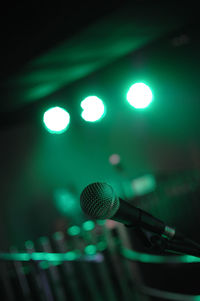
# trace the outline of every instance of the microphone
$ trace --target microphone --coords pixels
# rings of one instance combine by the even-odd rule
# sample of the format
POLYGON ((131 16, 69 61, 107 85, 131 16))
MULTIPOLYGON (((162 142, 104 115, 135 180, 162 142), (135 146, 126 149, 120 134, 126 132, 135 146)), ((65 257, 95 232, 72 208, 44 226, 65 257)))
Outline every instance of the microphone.
POLYGON ((178 233, 175 229, 165 224, 165 223, 139 208, 132 205, 116 196, 116 195, 112 187, 106 183, 92 183, 85 188, 82 192, 80 198, 80 204, 83 211, 88 215, 93 218, 98 219, 111 219, 122 223, 128 226, 137 226, 149 231, 156 233, 165 237, 169 239, 181 239, 183 238, 182 234, 178 233))

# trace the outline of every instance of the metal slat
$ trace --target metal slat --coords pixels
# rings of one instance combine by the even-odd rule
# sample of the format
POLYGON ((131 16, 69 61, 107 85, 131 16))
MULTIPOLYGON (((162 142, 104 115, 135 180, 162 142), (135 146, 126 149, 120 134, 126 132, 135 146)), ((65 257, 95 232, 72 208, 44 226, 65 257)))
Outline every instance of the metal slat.
MULTIPOLYGON (((39 266, 39 262, 35 261, 31 261, 30 263, 31 273, 32 278, 36 295, 37 295, 37 299, 41 301, 54 301, 53 295, 51 291, 51 289, 46 276, 44 272, 39 266)), ((28 253, 30 254, 36 251, 33 243, 32 241, 28 241, 25 243, 25 247, 28 253)))
MULTIPOLYGON (((105 258, 102 253, 102 259, 101 261, 96 263, 95 265, 95 269, 100 278, 103 285, 104 292, 103 290, 104 295, 104 299, 109 301, 113 301, 117 300, 117 297, 113 286, 113 282, 111 280, 109 275, 108 266, 105 261, 105 258)), ((95 246, 98 242, 98 236, 96 232, 95 234, 95 228, 89 231, 83 230, 83 238, 85 239, 86 243, 89 243, 95 246)))
MULTIPOLYGON (((62 301, 67 300, 65 293, 62 286, 60 276, 57 267, 52 265, 52 263, 49 263, 49 266, 48 270, 50 275, 51 281, 52 279, 51 283, 53 287, 53 289, 55 293, 56 301, 62 301)), ((46 237, 41 237, 39 240, 39 242, 44 252, 53 253, 53 252, 49 239, 46 237)))
MULTIPOLYGON (((82 298, 76 277, 75 273, 74 264, 73 262, 63 262, 62 265, 63 270, 65 279, 65 283, 66 281, 68 286, 69 286, 70 292, 73 298, 73 300, 77 301, 81 301, 83 299, 82 298)), ((64 253, 65 253, 69 250, 67 246, 67 242, 62 232, 58 232, 53 235, 54 242, 59 252, 64 253)))
MULTIPOLYGON (((31 292, 28 281, 25 274, 24 274, 23 270, 23 266, 21 261, 13 261, 13 265, 15 269, 17 277, 18 277, 19 284, 21 288, 22 293, 24 300, 30 301, 28 300, 33 300, 31 296, 31 292)), ((10 254, 19 252, 18 251, 16 247, 12 247, 10 250, 10 254)))
MULTIPOLYGON (((91 300, 100 301, 103 299, 100 289, 97 284, 97 280, 93 272, 93 270, 90 262, 84 261, 80 261, 79 264, 79 269, 82 281, 83 281, 85 288, 89 293, 91 300)), ((74 235, 70 238, 72 238, 72 245, 73 249, 79 250, 82 252, 84 252, 85 244, 83 240, 83 238, 78 235, 74 235)))

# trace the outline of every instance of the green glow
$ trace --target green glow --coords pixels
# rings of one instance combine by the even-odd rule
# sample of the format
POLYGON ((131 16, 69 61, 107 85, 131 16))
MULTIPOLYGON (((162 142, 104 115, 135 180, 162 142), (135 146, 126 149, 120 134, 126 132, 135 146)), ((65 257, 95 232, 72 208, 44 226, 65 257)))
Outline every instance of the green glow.
POLYGON ((106 224, 106 220, 96 220, 97 224, 101 226, 105 225, 106 224))
POLYGON ((59 212, 65 216, 73 214, 77 211, 78 203, 76 197, 71 192, 66 189, 56 189, 54 193, 54 202, 56 207, 59 212))
MULTIPOLYGON (((177 264, 183 263, 181 264, 200 263, 200 258, 194 256, 186 255, 178 255, 162 256, 142 253, 125 248, 121 248, 120 251, 121 255, 130 260, 144 263, 165 264, 177 264)), ((47 253, 43 252, 25 253, 0 253, 0 260, 23 261, 37 260, 42 261, 51 261, 52 265, 54 261, 56 265, 58 262, 74 260, 80 258, 82 254, 80 250, 70 251, 66 253, 47 253)), ((102 242, 97 243, 97 246, 93 245, 89 245, 85 247, 85 253, 89 255, 95 255, 97 250, 102 251, 99 249, 106 247, 106 243, 102 242)), ((46 264, 42 264, 43 267, 46 264)))
POLYGON ((97 249, 98 251, 102 251, 106 249, 107 248, 107 244, 106 241, 101 241, 97 243, 97 249))
POLYGON ((67 254, 67 258, 70 262, 70 260, 75 260, 77 257, 75 252, 71 251, 67 252, 66 256, 67 254))
POLYGON ((56 240, 63 240, 64 238, 64 234, 62 232, 58 231, 59 232, 55 232, 53 235, 53 238, 56 240))
POLYGON ((86 121, 93 122, 100 120, 105 114, 105 109, 102 100, 95 96, 89 96, 82 101, 80 105, 83 110, 81 114, 82 118, 86 121))
POLYGON ((181 256, 180 257, 180 262, 185 263, 189 263, 200 262, 200 258, 194 256, 188 255, 183 255, 181 256))
POLYGON ((62 261, 53 261, 52 260, 51 265, 55 266, 59 266, 58 265, 62 264, 62 261))
POLYGON ((89 220, 83 223, 83 229, 86 231, 90 231, 94 229, 95 225, 96 224, 92 221, 89 220))
POLYGON ((22 266, 22 270, 25 275, 29 274, 31 270, 29 266, 22 266))
POLYGON ((25 242, 25 247, 28 249, 33 249, 34 247, 34 245, 32 241, 30 240, 29 240, 25 242))
POLYGON ((127 100, 134 108, 138 109, 142 109, 147 107, 151 102, 153 97, 151 89, 146 85, 143 83, 135 83, 135 84, 131 86, 127 94, 127 100))
POLYGON ((173 256, 173 255, 168 256, 156 255, 144 253, 139 252, 135 251, 125 248, 121 248, 120 253, 121 251, 122 256, 133 261, 136 261, 144 263, 165 264, 187 263, 191 263, 200 262, 200 258, 194 256, 188 255, 182 255, 176 256, 178 255, 173 256))
POLYGON ((66 131, 69 125, 70 121, 70 116, 68 112, 62 108, 58 107, 52 107, 45 112, 43 117, 43 121, 47 130, 51 133, 54 134, 60 134, 66 131))
MULTIPOLYGON (((42 82, 36 84, 33 88, 29 88, 28 90, 24 92, 26 98, 30 100, 36 100, 49 95, 59 88, 59 87, 58 83, 54 82, 55 83, 51 82, 50 84, 48 83, 40 83, 42 82)), ((35 77, 35 81, 36 80, 36 76, 38 76, 38 73, 35 77)), ((31 75, 28 75, 28 77, 31 77, 31 75)), ((43 74, 44 76, 44 73, 43 74)), ((32 79, 33 81, 33 78, 32 79)), ((38 78, 37 79, 38 81, 38 78)))
POLYGON ((81 257, 81 253, 78 249, 76 252, 71 251, 66 253, 49 253, 43 252, 23 253, 1 253, 0 256, 0 260, 4 260, 23 261, 28 261, 32 260, 43 261, 48 261, 55 262, 64 261, 73 260, 77 259, 81 257))
POLYGON ((94 245, 89 245, 85 247, 85 253, 89 255, 95 255, 97 251, 96 246, 94 245))
POLYGON ((39 240, 40 243, 43 244, 48 244, 48 238, 46 237, 40 237, 39 240))
POLYGON ((148 174, 141 177, 137 178, 133 180, 132 180, 131 184, 133 191, 135 195, 142 195, 147 194, 154 191, 156 189, 156 185, 157 185, 155 177, 151 174, 148 174))
POLYGON ((71 251, 70 251, 66 253, 50 253, 36 252, 31 254, 32 259, 35 260, 42 260, 54 262, 65 261, 65 260, 67 261, 76 260, 74 259, 78 258, 78 254, 75 253, 77 252, 71 251))
POLYGON ((41 269, 45 269, 49 268, 49 263, 46 261, 43 261, 39 262, 39 265, 41 269))
POLYGON ((80 234, 80 227, 79 227, 75 225, 73 227, 72 225, 69 229, 68 227, 67 233, 72 236, 76 236, 76 235, 80 234))

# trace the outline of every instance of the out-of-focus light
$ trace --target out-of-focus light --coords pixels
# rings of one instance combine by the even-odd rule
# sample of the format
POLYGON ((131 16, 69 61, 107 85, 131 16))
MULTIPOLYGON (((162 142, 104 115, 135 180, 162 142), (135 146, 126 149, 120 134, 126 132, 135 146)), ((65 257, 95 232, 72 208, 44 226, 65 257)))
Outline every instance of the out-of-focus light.
POLYGON ((81 116, 85 121, 94 122, 100 120, 105 114, 105 108, 102 100, 95 96, 89 96, 83 100, 80 105, 83 110, 81 114, 81 116))
POLYGON ((117 154, 113 154, 109 157, 109 161, 111 165, 117 165, 120 163, 120 159, 121 160, 119 155, 117 154))
POLYGON ((70 121, 70 116, 68 112, 64 109, 60 107, 52 107, 45 112, 43 116, 43 121, 46 128, 50 133, 55 134, 60 134, 66 131, 69 125, 70 121))
POLYGON ((127 95, 127 100, 134 108, 138 109, 142 109, 147 107, 151 102, 153 98, 153 95, 151 90, 146 84, 142 83, 136 83, 130 87, 128 92, 127 95))
POLYGON ((97 243, 97 249, 98 251, 102 251, 106 249, 107 245, 106 241, 101 241, 97 243))
POLYGON ((25 243, 25 247, 28 249, 33 249, 34 247, 34 245, 32 241, 31 240, 27 240, 25 243))
POLYGON ((149 193, 153 192, 156 188, 157 184, 154 175, 150 174, 148 174, 138 178, 131 181, 131 184, 134 194, 139 196, 140 195, 148 194, 149 193))
POLYGON ((41 269, 45 269, 49 268, 50 265, 49 264, 47 261, 42 261, 38 263, 40 264, 39 265, 41 269))
POLYGON ((96 220, 96 223, 100 226, 104 226, 106 224, 106 220, 96 220))
POLYGON ((57 209, 62 215, 66 216, 71 215, 75 215, 73 214, 77 213, 78 205, 77 199, 75 195, 66 189, 58 189, 54 191, 54 203, 57 209))
POLYGON ((86 231, 90 231, 94 229, 95 225, 96 224, 92 221, 89 220, 85 222, 84 221, 83 225, 82 225, 84 230, 86 231))
POLYGON ((97 251, 97 249, 95 245, 89 245, 85 247, 85 253, 88 255, 95 255, 97 251))
POLYGON ((80 227, 79 227, 75 225, 73 226, 70 227, 70 229, 69 227, 67 231, 69 235, 74 236, 78 235, 79 233, 80 235, 80 227))

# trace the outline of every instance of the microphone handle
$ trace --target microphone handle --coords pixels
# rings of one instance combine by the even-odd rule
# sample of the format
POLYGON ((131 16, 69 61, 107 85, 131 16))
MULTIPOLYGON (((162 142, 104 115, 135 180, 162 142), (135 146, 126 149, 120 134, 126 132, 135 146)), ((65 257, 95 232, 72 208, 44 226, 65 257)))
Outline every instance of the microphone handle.
POLYGON ((139 208, 136 207, 121 199, 119 199, 120 203, 120 204, 119 208, 115 214, 112 218, 113 219, 124 224, 128 226, 132 226, 142 228, 144 229, 160 235, 164 235, 166 237, 171 239, 175 237, 176 232, 175 229, 168 226, 163 222, 157 218, 139 208))

